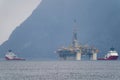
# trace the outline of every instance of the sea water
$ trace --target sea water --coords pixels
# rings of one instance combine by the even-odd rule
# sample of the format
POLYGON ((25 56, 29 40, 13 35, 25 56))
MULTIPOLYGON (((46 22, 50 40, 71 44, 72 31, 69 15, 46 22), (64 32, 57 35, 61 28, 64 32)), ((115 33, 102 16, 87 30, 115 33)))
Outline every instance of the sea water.
POLYGON ((0 80, 120 80, 120 62, 118 61, 2 61, 4 62, 0 62, 0 80))

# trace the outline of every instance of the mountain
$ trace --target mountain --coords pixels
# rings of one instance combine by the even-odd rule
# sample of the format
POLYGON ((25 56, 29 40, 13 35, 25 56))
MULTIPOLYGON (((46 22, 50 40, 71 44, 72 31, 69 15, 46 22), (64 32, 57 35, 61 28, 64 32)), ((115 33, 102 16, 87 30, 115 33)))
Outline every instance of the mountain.
POLYGON ((8 41, 4 42, 0 47, 0 57, 4 57, 5 52, 9 49, 11 49, 16 53, 22 57, 24 57, 29 60, 54 60, 58 59, 58 56, 54 51, 63 46, 68 46, 71 44, 72 40, 72 35, 74 23, 74 19, 76 19, 77 23, 77 27, 78 39, 80 44, 93 46, 97 47, 100 51, 98 55, 98 56, 102 56, 103 55, 108 51, 111 46, 115 47, 117 51, 119 51, 120 52, 119 46, 120 48, 120 36, 119 38, 120 31, 119 33, 120 27, 120 13, 119 8, 120 10, 120 4, 119 0, 114 1, 114 0, 64 0, 43 0, 42 2, 29 18, 14 30, 10 37, 8 41))

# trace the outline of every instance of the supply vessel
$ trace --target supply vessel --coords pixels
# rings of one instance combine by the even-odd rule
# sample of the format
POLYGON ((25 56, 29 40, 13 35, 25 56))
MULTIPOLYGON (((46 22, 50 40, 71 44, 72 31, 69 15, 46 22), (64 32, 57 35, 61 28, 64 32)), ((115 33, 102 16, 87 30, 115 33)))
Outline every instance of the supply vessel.
POLYGON ((5 59, 8 60, 26 60, 23 58, 16 57, 18 56, 16 54, 11 51, 13 50, 8 50, 8 51, 5 56, 5 59))
POLYGON ((117 60, 119 56, 117 51, 112 47, 112 49, 111 47, 109 52, 108 50, 108 52, 105 56, 104 58, 98 58, 98 60, 117 60))

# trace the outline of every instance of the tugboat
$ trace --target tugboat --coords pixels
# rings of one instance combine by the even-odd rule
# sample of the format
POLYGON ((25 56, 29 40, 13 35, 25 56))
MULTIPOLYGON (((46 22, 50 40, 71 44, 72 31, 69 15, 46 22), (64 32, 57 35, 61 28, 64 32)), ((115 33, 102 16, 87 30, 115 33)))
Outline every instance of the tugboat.
POLYGON ((11 51, 13 50, 8 50, 7 54, 5 55, 5 59, 8 60, 25 60, 25 59, 17 57, 17 55, 16 55, 11 51))
POLYGON ((116 52, 114 48, 110 48, 110 52, 109 50, 107 54, 106 54, 104 58, 98 58, 98 60, 117 60, 119 56, 117 50, 116 52))

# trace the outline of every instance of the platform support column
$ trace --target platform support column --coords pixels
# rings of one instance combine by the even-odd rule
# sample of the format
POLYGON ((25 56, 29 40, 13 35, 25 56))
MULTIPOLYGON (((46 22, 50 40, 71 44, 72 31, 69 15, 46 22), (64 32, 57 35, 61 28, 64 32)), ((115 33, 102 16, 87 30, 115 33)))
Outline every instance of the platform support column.
POLYGON ((81 54, 82 53, 78 52, 76 54, 76 60, 81 60, 81 54))
POLYGON ((97 53, 93 53, 92 58, 92 60, 97 60, 97 53))

